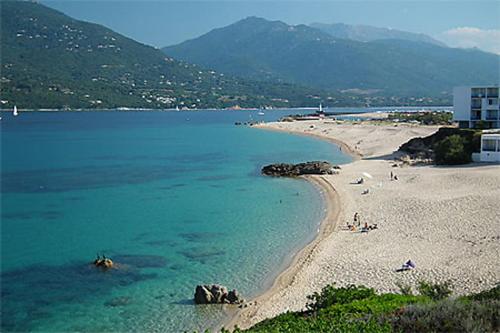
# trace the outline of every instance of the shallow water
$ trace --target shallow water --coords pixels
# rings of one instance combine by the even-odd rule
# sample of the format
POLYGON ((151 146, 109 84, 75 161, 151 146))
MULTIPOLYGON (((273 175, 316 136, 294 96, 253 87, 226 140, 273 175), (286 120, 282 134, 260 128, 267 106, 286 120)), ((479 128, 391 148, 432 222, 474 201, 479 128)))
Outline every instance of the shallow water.
POLYGON ((211 327, 224 318, 225 313, 219 306, 193 306, 192 301, 194 287, 201 283, 220 283, 239 290, 247 298, 255 295, 268 285, 286 259, 314 237, 323 213, 323 203, 317 190, 306 181, 263 177, 259 174, 262 165, 275 162, 296 162, 308 160, 327 160, 342 164, 351 160, 331 144, 315 139, 233 125, 235 121, 258 119, 275 120, 291 111, 266 112, 265 118, 249 111, 147 112, 112 112, 22 113, 18 118, 2 114, 1 129, 2 166, 1 175, 1 266, 2 331, 150 331, 173 332, 211 327), (88 265, 97 252, 113 258, 120 266, 105 273, 88 265))

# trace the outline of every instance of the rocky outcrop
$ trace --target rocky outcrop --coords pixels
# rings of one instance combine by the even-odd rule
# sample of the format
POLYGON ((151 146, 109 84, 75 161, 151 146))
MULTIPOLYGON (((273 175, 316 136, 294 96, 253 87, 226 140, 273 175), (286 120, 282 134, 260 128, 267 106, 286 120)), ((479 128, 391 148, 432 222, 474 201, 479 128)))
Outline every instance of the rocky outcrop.
POLYGON ((311 162, 302 163, 296 164, 285 164, 283 163, 267 165, 262 168, 262 174, 271 176, 282 177, 296 177, 302 175, 317 175, 334 174, 338 173, 339 166, 332 165, 331 163, 323 161, 313 161, 311 162))
POLYGON ((97 259, 94 261, 94 265, 97 267, 108 269, 113 267, 113 262, 112 260, 108 258, 103 258, 105 259, 97 259))
POLYGON ((228 291, 226 287, 219 285, 214 284, 212 285, 198 285, 195 291, 194 300, 196 304, 240 304, 244 302, 244 301, 236 290, 228 291))

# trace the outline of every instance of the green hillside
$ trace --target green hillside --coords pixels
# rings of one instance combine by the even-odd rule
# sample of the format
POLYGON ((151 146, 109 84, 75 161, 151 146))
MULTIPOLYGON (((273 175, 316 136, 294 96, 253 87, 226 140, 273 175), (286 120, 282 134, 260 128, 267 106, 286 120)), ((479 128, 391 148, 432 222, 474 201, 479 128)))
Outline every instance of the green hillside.
MULTIPOLYGON (((161 108, 187 107, 192 108, 218 108, 238 105, 244 107, 257 107, 261 105, 290 106, 317 105, 319 99, 326 99, 333 94, 318 89, 306 88, 289 84, 270 84, 242 80, 173 59, 157 49, 139 43, 102 26, 73 19, 57 11, 37 3, 16 1, 1 1, 1 92, 2 108, 12 108, 14 104, 21 108, 112 108, 116 107, 161 108)), ((335 103, 346 104, 350 101, 336 98, 335 103)))
POLYGON ((175 58, 212 68, 230 74, 258 80, 277 80, 326 89, 337 89, 345 92, 374 93, 385 96, 437 96, 450 95, 453 87, 459 85, 496 83, 499 79, 499 56, 476 50, 465 50, 442 47, 429 43, 390 39, 367 42, 336 38, 322 31, 303 25, 291 26, 279 21, 268 21, 260 18, 250 17, 229 26, 214 30, 198 38, 162 49, 175 58))

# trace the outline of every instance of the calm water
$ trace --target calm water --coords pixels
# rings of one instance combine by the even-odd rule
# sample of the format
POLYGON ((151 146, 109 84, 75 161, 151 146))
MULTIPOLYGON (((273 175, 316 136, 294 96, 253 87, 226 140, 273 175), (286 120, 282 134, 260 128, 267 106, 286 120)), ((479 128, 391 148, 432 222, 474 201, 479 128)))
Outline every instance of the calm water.
POLYGON ((262 165, 278 161, 291 162, 319 159, 342 163, 350 160, 335 147, 319 140, 232 125, 236 121, 263 118, 267 120, 277 119, 291 111, 273 111, 260 118, 253 112, 147 112, 23 113, 17 118, 2 113, 1 128, 1 273, 2 331, 144 331, 175 332, 209 327, 223 320, 225 312, 218 306, 194 306, 191 300, 195 285, 202 283, 220 283, 239 290, 249 299, 269 285, 289 256, 314 237, 323 213, 323 205, 318 191, 305 181, 267 178, 258 174, 262 165), (97 253, 105 253, 121 266, 103 273, 89 265, 97 253))

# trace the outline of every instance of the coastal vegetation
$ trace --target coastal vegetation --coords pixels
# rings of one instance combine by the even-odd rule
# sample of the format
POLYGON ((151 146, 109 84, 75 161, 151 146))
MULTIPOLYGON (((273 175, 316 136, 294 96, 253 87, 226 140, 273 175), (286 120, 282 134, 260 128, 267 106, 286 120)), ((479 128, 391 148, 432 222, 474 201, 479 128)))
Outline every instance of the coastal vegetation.
POLYGON ((401 146, 399 150, 407 153, 416 158, 428 158, 433 160, 437 165, 456 165, 470 163, 471 159, 472 153, 480 151, 480 145, 481 131, 472 129, 463 129, 448 127, 442 127, 436 132, 424 138, 418 137, 412 139, 401 146))
POLYGON ((377 294, 373 289, 362 286, 351 285, 344 287, 338 287, 331 285, 324 287, 321 292, 311 295, 305 311, 284 313, 274 318, 265 320, 246 330, 235 329, 234 332, 262 333, 267 332, 283 333, 308 332, 492 332, 500 330, 500 285, 486 291, 466 296, 452 297, 449 283, 435 284, 421 281, 418 287, 418 294, 413 294, 411 289, 406 288, 404 293, 391 293, 377 294))
POLYGON ((448 125, 452 123, 453 114, 452 112, 444 111, 437 112, 435 111, 426 111, 422 112, 392 112, 388 114, 388 119, 393 121, 406 122, 417 122, 421 124, 428 125, 448 125))

